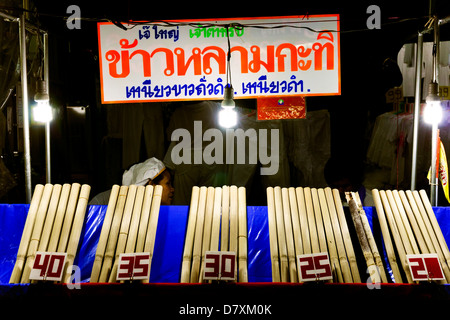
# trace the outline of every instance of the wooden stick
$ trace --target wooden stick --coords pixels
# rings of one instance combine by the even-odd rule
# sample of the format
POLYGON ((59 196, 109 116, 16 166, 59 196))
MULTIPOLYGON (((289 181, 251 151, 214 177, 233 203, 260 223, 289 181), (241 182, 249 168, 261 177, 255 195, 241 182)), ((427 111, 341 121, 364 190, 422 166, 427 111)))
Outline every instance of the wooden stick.
POLYGON ((290 282, 298 282, 298 274, 296 264, 296 258, 294 240, 292 225, 291 214, 288 189, 286 188, 281 188, 282 206, 282 215, 284 219, 284 225, 285 231, 287 252, 289 267, 289 278, 290 282))
POLYGON ((42 196, 44 189, 44 185, 38 183, 35 187, 32 199, 30 204, 22 234, 14 267, 11 275, 9 283, 13 284, 19 282, 21 278, 23 267, 25 262, 29 244, 32 232, 38 209, 42 196))
POLYGON ((292 224, 292 228, 294 240, 295 254, 295 258, 299 255, 303 254, 303 247, 302 240, 300 223, 300 219, 295 188, 291 187, 288 190, 289 205, 290 209, 292 224))
POLYGON ((109 282, 111 283, 116 282, 117 270, 119 259, 120 254, 124 253, 130 224, 133 211, 133 207, 135 202, 137 187, 136 185, 129 185, 128 192, 121 224, 114 256, 113 267, 109 277, 109 282))
POLYGON ((280 282, 280 267, 278 250, 277 231, 276 221, 275 206, 274 192, 273 187, 267 187, 266 190, 267 197, 268 219, 269 234, 270 248, 271 264, 272 274, 272 282, 280 282))
MULTIPOLYGON (((315 220, 317 231, 319 246, 319 251, 315 252, 313 250, 313 253, 325 252, 328 252, 327 240, 326 236, 323 222, 321 209, 320 202, 317 189, 315 188, 311 188, 311 195, 313 203, 315 220)), ((331 261, 331 256, 330 259, 331 261)))
MULTIPOLYGON (((156 185, 154 188, 154 192, 151 210, 150 214, 149 227, 146 235, 146 239, 144 248, 144 252, 149 252, 150 256, 149 267, 151 273, 152 258, 153 258, 157 228, 158 224, 160 207, 163 188, 161 185, 156 185)), ((149 283, 149 278, 142 281, 145 283, 149 283)))
POLYGON ((103 222, 101 231, 98 242, 95 256, 93 266, 91 271, 90 282, 98 282, 106 246, 115 209, 120 187, 117 185, 113 185, 110 196, 107 208, 103 222))
POLYGON ((368 269, 369 274, 373 283, 380 283, 381 281, 374 259, 364 228, 363 224, 358 211, 358 207, 356 201, 350 196, 346 193, 347 200, 352 218, 355 228, 357 235, 368 269))
POLYGON ((375 205, 384 242, 387 254, 387 257, 394 276, 395 283, 403 283, 400 271, 398 267, 397 261, 388 226, 383 208, 383 204, 382 204, 379 191, 373 188, 372 193, 375 205))
POLYGON ((203 228, 202 233, 203 231, 202 247, 200 259, 200 265, 199 282, 203 282, 203 278, 204 266, 203 259, 206 253, 206 252, 210 250, 211 234, 212 222, 214 206, 214 196, 215 188, 211 186, 207 188, 207 195, 205 211, 205 219, 203 228))
POLYGON ((340 264, 343 277, 343 281, 347 283, 352 283, 353 281, 352 275, 347 257, 339 221, 337 211, 335 205, 334 199, 332 193, 331 188, 325 188, 324 190, 329 216, 331 223, 337 250, 338 257, 340 264))
POLYGON ((420 189, 419 193, 427 213, 429 219, 434 231, 435 236, 439 245, 440 250, 436 250, 441 252, 440 260, 441 260, 442 267, 446 276, 447 282, 450 282, 450 272, 449 268, 450 264, 450 254, 449 249, 446 242, 433 210, 431 204, 425 191, 420 189))
POLYGON ((71 189, 68 202, 63 224, 58 243, 57 252, 66 252, 68 240, 69 238, 75 212, 80 190, 81 189, 81 185, 77 183, 72 183, 71 189))
POLYGON ((56 252, 57 250, 59 240, 66 212, 70 194, 72 188, 71 184, 64 184, 61 193, 57 209, 56 214, 52 228, 51 233, 50 239, 47 248, 47 252, 56 252))
POLYGON ((219 249, 220 230, 221 220, 221 216, 222 194, 222 189, 221 187, 217 187, 215 188, 214 197, 214 201, 213 216, 211 236, 210 246, 210 250, 214 251, 218 251, 219 249))
POLYGON ((380 196, 387 219, 390 228, 389 228, 392 234, 402 266, 404 272, 408 283, 413 283, 409 267, 406 259, 406 255, 404 245, 402 241, 401 236, 396 224, 386 193, 384 190, 379 191, 380 196))
POLYGON ((319 188, 317 191, 322 215, 323 223, 326 235, 326 240, 328 247, 328 251, 331 265, 333 273, 336 277, 337 281, 340 283, 344 282, 343 274, 338 253, 337 245, 336 240, 332 227, 332 223, 328 206, 326 199, 325 193, 323 188, 319 188))
POLYGON ((199 273, 201 261, 201 257, 202 243, 204 222, 207 192, 207 187, 202 186, 200 189, 200 195, 198 208, 196 225, 195 230, 191 269, 190 280, 191 283, 197 283, 199 280, 199 273))
POLYGON ((307 212, 304 192, 302 187, 296 187, 296 197, 298 206, 299 220, 300 227, 301 231, 300 231, 302 247, 303 254, 307 254, 311 253, 311 244, 309 228, 308 217, 307 212))
POLYGON ((247 243, 247 216, 246 195, 246 191, 245 187, 238 187, 238 201, 239 205, 238 212, 238 254, 239 282, 248 282, 247 256, 248 252, 247 243))
POLYGON ((28 248, 26 261, 25 264, 21 279, 21 283, 29 283, 29 277, 32 267, 34 263, 35 256, 39 243, 44 223, 52 192, 53 185, 47 183, 44 188, 43 194, 39 205, 34 224, 28 248))
POLYGON ((355 283, 361 283, 361 281, 358 267, 356 257, 351 239, 350 233, 348 227, 345 216, 340 196, 338 189, 332 189, 333 197, 335 204, 337 215, 339 220, 340 228, 342 232, 343 240, 349 263, 353 281, 355 283))
POLYGON ((229 251, 236 252, 236 257, 238 254, 238 199, 238 190, 236 186, 230 186, 230 207, 229 218, 230 222, 229 235, 229 251))
POLYGON ((72 266, 78 249, 79 241, 83 226, 89 198, 91 188, 88 184, 84 184, 81 189, 79 198, 69 239, 67 249, 67 254, 66 261, 64 269, 66 270, 65 275, 66 273, 65 279, 63 278, 62 282, 68 283, 70 282, 72 273, 72 266))
POLYGON ((229 245, 229 218, 230 196, 230 191, 229 186, 223 186, 222 191, 222 213, 221 234, 221 251, 228 251, 229 245))
POLYGON ((308 219, 310 239, 311 239, 311 253, 320 253, 320 249, 318 236, 315 219, 315 215, 313 203, 311 190, 309 187, 305 187, 303 191, 304 191, 305 200, 308 219))
POLYGON ((282 206, 281 187, 275 187, 274 189, 275 211, 277 230, 278 243, 279 249, 280 262, 280 266, 281 282, 289 282, 289 266, 287 250, 286 239, 282 206))
POLYGON ((128 191, 128 186, 121 186, 119 192, 118 200, 116 205, 112 222, 107 241, 105 249, 104 257, 102 267, 100 272, 99 281, 103 283, 108 281, 114 256, 119 233, 126 200, 128 191))
POLYGON ((136 245, 135 252, 144 252, 145 241, 147 232, 150 215, 151 208, 153 199, 154 187, 153 185, 146 185, 145 187, 144 196, 141 214, 138 232, 137 241, 136 245))

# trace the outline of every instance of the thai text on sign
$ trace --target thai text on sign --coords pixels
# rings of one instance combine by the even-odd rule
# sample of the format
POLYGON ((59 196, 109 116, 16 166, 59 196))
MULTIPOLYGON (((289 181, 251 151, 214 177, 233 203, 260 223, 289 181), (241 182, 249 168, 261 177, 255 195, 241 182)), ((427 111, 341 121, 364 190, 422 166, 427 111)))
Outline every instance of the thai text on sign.
POLYGON ((236 98, 251 98, 277 96, 295 96, 340 95, 340 60, 339 15, 317 15, 270 18, 253 18, 214 20, 176 21, 130 25, 125 25, 129 30, 124 30, 111 23, 98 23, 98 33, 102 99, 102 103, 222 99, 227 80, 227 68, 228 38, 230 42, 232 83, 236 98))

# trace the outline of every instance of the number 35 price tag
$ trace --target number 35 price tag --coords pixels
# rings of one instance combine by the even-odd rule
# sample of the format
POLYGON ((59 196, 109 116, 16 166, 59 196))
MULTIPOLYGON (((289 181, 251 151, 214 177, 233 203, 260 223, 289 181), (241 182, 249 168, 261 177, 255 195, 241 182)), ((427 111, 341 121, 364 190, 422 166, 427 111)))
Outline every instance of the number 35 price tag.
POLYGON ((144 280, 149 278, 150 268, 150 253, 126 253, 120 254, 119 258, 118 269, 116 279, 117 281, 128 280, 144 280))
POLYGON ((297 257, 299 270, 299 278, 300 282, 314 281, 323 280, 332 280, 332 275, 329 257, 327 252, 321 252, 323 253, 298 255, 297 257))

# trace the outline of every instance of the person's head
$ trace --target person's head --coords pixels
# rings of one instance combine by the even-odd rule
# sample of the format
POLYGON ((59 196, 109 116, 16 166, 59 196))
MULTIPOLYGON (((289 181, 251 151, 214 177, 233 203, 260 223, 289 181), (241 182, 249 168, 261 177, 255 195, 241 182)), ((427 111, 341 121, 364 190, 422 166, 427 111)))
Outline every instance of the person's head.
POLYGON ((172 202, 174 193, 174 189, 172 185, 171 179, 171 175, 169 171, 170 170, 165 169, 163 172, 153 179, 149 180, 148 184, 151 185, 161 185, 163 188, 161 199, 161 205, 170 205, 172 202))
POLYGON ((171 183, 171 176, 170 172, 166 168, 163 162, 153 157, 141 163, 136 164, 130 167, 130 169, 125 171, 123 175, 122 182, 123 185, 139 185, 141 186, 149 184, 150 185, 161 185, 163 189, 161 200, 161 205, 170 205, 172 201, 174 190, 171 183))

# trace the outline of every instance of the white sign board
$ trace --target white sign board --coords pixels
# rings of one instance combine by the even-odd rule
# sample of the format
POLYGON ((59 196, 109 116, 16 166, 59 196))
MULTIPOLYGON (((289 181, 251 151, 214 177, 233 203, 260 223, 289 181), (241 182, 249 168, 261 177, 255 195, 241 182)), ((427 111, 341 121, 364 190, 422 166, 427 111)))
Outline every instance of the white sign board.
POLYGON ((229 38, 231 55, 230 64, 232 85, 234 89, 236 98, 252 98, 272 96, 301 96, 340 95, 340 56, 339 15, 315 15, 313 16, 299 16, 211 20, 167 21, 133 25, 125 24, 126 31, 111 23, 98 23, 98 34, 102 103, 115 103, 188 100, 222 99, 224 88, 227 84, 227 59, 229 38))

